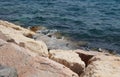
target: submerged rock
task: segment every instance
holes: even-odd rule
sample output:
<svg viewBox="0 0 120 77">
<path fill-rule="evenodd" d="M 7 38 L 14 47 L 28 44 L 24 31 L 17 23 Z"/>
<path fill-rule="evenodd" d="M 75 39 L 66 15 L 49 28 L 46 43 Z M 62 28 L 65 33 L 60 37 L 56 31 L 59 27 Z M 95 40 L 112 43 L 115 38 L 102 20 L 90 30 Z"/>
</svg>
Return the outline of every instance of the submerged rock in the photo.
<svg viewBox="0 0 120 77">
<path fill-rule="evenodd" d="M 36 33 L 38 34 L 34 35 L 34 39 L 39 41 L 40 40 L 44 41 L 46 44 L 48 48 L 48 49 L 52 50 L 53 49 L 58 49 L 63 50 L 61 49 L 66 50 L 72 50 L 78 48 L 78 46 L 72 42 L 68 40 L 61 38 L 63 39 L 57 39 L 56 36 L 52 35 L 51 37 L 48 37 L 48 35 L 40 34 L 42 33 Z"/>
<path fill-rule="evenodd" d="M 30 30 L 35 32 L 39 30 L 45 30 L 46 28 L 47 27 L 39 26 L 34 26 L 27 28 L 30 29 Z"/>
<path fill-rule="evenodd" d="M 48 37 L 47 35 L 39 34 L 35 36 L 36 40 L 41 40 L 45 42 L 49 50 L 50 49 L 63 49 L 70 50 L 68 49 L 73 49 L 75 48 L 71 45 L 69 45 L 69 42 L 65 40 L 59 39 L 57 39 L 53 37 Z"/>
</svg>

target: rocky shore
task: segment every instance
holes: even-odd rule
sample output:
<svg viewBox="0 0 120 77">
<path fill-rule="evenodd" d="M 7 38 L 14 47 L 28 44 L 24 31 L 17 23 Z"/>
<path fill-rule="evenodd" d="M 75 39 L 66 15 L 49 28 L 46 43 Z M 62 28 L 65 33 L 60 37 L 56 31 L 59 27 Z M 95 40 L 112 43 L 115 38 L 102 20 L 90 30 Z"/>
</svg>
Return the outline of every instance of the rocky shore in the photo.
<svg viewBox="0 0 120 77">
<path fill-rule="evenodd" d="M 78 49 L 74 50 L 72 49 L 73 45 L 71 43 L 68 47 L 68 42 L 66 41 L 62 41 L 61 39 L 57 40 L 57 39 L 46 36 L 42 34 L 37 37 L 36 33 L 35 32 L 28 29 L 23 28 L 19 26 L 6 21 L 0 20 L 0 77 L 119 77 L 120 75 L 120 59 L 119 55 L 113 55 L 106 52 L 88 51 Z"/>
</svg>

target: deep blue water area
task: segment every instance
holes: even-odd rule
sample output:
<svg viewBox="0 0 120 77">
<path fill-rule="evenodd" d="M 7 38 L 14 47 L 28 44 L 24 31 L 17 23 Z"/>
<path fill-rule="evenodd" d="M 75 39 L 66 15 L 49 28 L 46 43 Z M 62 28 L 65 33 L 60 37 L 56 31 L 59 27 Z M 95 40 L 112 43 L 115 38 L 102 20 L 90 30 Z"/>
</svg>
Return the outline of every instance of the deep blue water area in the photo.
<svg viewBox="0 0 120 77">
<path fill-rule="evenodd" d="M 120 53 L 120 0 L 0 0 L 0 19 L 9 21 L 20 25 L 24 27 L 33 26 L 37 26 L 41 25 L 46 27 L 50 29 L 56 29 L 61 32 L 64 36 L 71 38 L 72 40 L 79 41 L 85 41 L 89 42 L 88 47 L 90 48 L 94 47 L 99 48 L 103 48 L 116 51 L 119 53 Z"/>
</svg>

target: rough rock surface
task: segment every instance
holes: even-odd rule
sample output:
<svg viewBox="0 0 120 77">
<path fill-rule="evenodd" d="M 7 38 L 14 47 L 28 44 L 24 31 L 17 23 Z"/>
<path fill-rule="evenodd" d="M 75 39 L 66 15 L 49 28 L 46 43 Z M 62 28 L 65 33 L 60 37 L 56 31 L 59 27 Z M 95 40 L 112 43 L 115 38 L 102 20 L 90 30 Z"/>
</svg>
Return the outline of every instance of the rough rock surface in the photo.
<svg viewBox="0 0 120 77">
<path fill-rule="evenodd" d="M 7 37 L 0 31 L 0 39 L 5 40 L 5 41 L 10 39 Z"/>
<path fill-rule="evenodd" d="M 51 59 L 56 61 L 68 67 L 75 72 L 80 75 L 84 70 L 85 66 L 84 62 L 83 62 L 79 56 L 79 55 L 72 51 L 68 50 L 69 51 L 65 50 L 67 51 L 63 50 L 50 50 L 50 57 Z"/>
<path fill-rule="evenodd" d="M 103 53 L 95 51 L 91 51 L 79 50 L 74 50 L 75 53 L 79 54 L 79 57 L 85 62 L 86 66 L 88 65 L 88 61 L 93 57 L 97 55 L 111 55 L 109 53 L 105 52 Z"/>
<path fill-rule="evenodd" d="M 0 77 L 17 77 L 17 73 L 16 69 L 5 66 L 0 65 Z"/>
<path fill-rule="evenodd" d="M 1 42 L 3 42 L 3 43 L 1 43 L 2 45 L 0 47 L 0 64 L 6 66 L 8 66 L 16 68 L 18 75 L 18 77 L 78 77 L 78 75 L 70 70 L 69 68 L 65 67 L 65 66 L 51 60 L 47 58 L 38 56 L 38 54 L 32 52 L 27 49 L 24 48 L 17 45 L 13 43 L 6 43 L 5 41 L 5 44 L 3 41 L 4 40 L 0 41 Z"/>
<path fill-rule="evenodd" d="M 0 20 L 0 29 L 1 33 L 5 36 L 0 36 L 1 38 L 5 38 L 6 37 L 10 39 L 6 41 L 10 42 L 14 42 L 21 45 L 21 42 L 23 44 L 25 48 L 27 48 L 32 51 L 38 53 L 40 55 L 45 55 L 45 57 L 48 53 L 48 50 L 46 44 L 42 41 L 36 41 L 33 39 L 27 37 L 30 37 L 35 34 L 35 33 L 27 29 L 25 29 L 21 27 L 14 24 L 10 23 L 9 22 Z"/>
<path fill-rule="evenodd" d="M 119 77 L 120 75 L 120 57 L 114 56 L 108 56 L 102 55 L 99 55 L 95 56 L 91 59 L 89 61 L 90 64 L 88 65 L 84 72 L 80 77 Z"/>
</svg>

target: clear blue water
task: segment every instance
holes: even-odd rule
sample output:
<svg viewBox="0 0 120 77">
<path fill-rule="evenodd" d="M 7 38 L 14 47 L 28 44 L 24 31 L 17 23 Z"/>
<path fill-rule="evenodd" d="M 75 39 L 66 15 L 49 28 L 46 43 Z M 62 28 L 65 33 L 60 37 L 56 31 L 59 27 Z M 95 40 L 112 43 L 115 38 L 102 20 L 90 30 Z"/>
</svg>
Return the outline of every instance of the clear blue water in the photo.
<svg viewBox="0 0 120 77">
<path fill-rule="evenodd" d="M 120 53 L 120 0 L 0 0 L 0 19 L 10 21 L 16 24 L 17 24 L 21 25 L 25 27 L 29 26 L 42 25 L 51 29 L 56 29 L 63 33 L 65 37 L 66 36 L 67 36 L 74 40 L 79 41 L 85 41 L 89 42 L 88 47 L 92 47 L 103 48 L 118 51 L 116 52 Z"/>
</svg>

